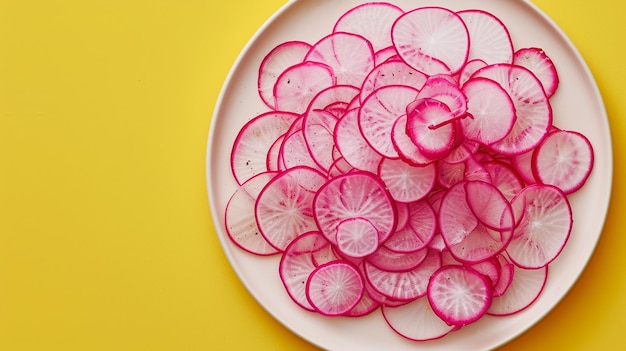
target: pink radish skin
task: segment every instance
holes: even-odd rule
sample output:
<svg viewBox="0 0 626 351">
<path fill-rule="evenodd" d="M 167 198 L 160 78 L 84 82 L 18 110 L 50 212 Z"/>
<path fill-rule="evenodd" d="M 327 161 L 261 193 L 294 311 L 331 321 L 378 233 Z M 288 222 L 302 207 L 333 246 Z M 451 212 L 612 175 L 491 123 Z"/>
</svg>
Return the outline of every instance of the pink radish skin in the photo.
<svg viewBox="0 0 626 351">
<path fill-rule="evenodd" d="M 344 261 L 333 261 L 316 267 L 310 275 L 306 284 L 306 293 L 309 303 L 320 313 L 327 316 L 336 316 L 346 314 L 357 305 L 363 295 L 364 287 L 363 279 L 357 269 L 350 264 Z"/>
<path fill-rule="evenodd" d="M 452 148 L 454 144 L 456 133 L 456 128 L 455 117 L 446 104 L 438 100 L 426 98 L 417 100 L 414 106 L 410 105 L 411 110 L 407 115 L 407 134 L 422 153 L 427 157 L 434 159 L 440 158 L 446 155 Z"/>
<path fill-rule="evenodd" d="M 376 52 L 384 48 L 392 45 L 391 39 L 388 34 L 397 18 L 405 12 L 402 9 L 390 3 L 378 2 L 372 2 L 356 6 L 345 13 L 337 20 L 333 28 L 333 32 L 346 32 L 360 35 L 367 39 L 372 45 Z"/>
<path fill-rule="evenodd" d="M 475 60 L 481 60 L 488 64 L 505 63 L 512 63 L 513 59 L 513 44 L 507 28 L 499 19 L 492 14 L 482 10 L 464 10 L 457 13 L 463 21 L 467 28 L 471 45 L 468 56 L 468 61 Z"/>
<path fill-rule="evenodd" d="M 378 232 L 371 222 L 363 218 L 356 217 L 354 218 L 349 218 L 341 222 L 337 226 L 337 234 L 336 238 L 338 249 L 346 255 L 353 257 L 360 258 L 365 257 L 376 252 L 379 246 L 378 236 Z"/>
<path fill-rule="evenodd" d="M 513 59 L 513 63 L 517 65 L 522 66 L 530 70 L 538 78 L 542 85 L 547 96 L 550 97 L 556 92 L 559 84 L 559 80 L 556 68 L 552 61 L 542 49 L 538 48 L 522 48 L 515 52 Z"/>
<path fill-rule="evenodd" d="M 414 269 L 420 265 L 425 260 L 428 253 L 427 249 L 418 250 L 410 253 L 404 253 L 391 250 L 386 246 L 380 248 L 366 258 L 367 262 L 380 270 L 392 272 L 406 272 Z"/>
</svg>

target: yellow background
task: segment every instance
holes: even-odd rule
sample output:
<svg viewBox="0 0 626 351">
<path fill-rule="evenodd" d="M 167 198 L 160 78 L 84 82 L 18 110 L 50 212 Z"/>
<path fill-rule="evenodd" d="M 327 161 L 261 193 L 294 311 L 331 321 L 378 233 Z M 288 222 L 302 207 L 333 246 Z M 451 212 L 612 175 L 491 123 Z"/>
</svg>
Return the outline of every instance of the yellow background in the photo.
<svg viewBox="0 0 626 351">
<path fill-rule="evenodd" d="M 232 272 L 211 225 L 205 185 L 205 152 L 211 115 L 221 86 L 238 53 L 261 24 L 283 4 L 285 0 L 13 0 L 0 0 L 0 351 L 53 350 L 317 350 L 288 331 L 257 305 Z M 626 127 L 625 81 L 625 3 L 613 0 L 535 0 L 536 4 L 557 22 L 580 50 L 596 78 L 608 109 L 615 151 L 615 185 L 606 227 L 590 264 L 569 295 L 540 323 L 501 350 L 626 350 L 626 235 L 626 217 L 621 212 L 626 208 L 624 138 Z"/>
</svg>

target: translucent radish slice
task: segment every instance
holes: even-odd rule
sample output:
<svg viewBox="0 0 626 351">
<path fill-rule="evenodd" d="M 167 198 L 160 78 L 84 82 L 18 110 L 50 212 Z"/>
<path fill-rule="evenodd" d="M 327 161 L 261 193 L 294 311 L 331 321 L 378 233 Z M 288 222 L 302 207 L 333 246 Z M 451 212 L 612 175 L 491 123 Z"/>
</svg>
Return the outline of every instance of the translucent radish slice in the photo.
<svg viewBox="0 0 626 351">
<path fill-rule="evenodd" d="M 270 148 L 267 154 L 266 159 L 266 167 L 268 171 L 279 171 L 284 169 L 284 165 L 281 159 L 281 152 L 280 150 L 284 141 L 286 133 L 277 138 Z"/>
<path fill-rule="evenodd" d="M 317 267 L 311 274 L 308 279 L 306 285 L 306 294 L 309 302 L 319 313 L 329 316 L 335 316 L 347 313 L 358 304 L 363 294 L 364 286 L 363 279 L 357 269 L 352 265 L 344 261 L 340 260 L 338 261 L 333 261 Z"/>
<path fill-rule="evenodd" d="M 526 152 L 534 148 L 546 135 L 552 124 L 552 108 L 540 82 L 528 69 L 520 66 L 505 64 L 497 64 L 484 67 L 475 73 L 473 77 L 481 77 L 491 79 L 500 84 L 509 94 L 515 106 L 516 119 L 512 129 L 505 138 L 491 145 L 491 148 L 505 155 L 514 155 Z"/>
<path fill-rule="evenodd" d="M 323 174 L 313 169 L 306 167 L 296 167 L 283 172 L 273 178 L 261 192 L 257 200 L 255 210 L 256 218 L 259 229 L 268 242 L 277 249 L 282 250 L 298 235 L 317 229 L 313 215 L 313 200 L 318 189 L 324 184 L 326 180 Z"/>
<path fill-rule="evenodd" d="M 233 193 L 226 206 L 225 213 L 225 226 L 227 233 L 233 242 L 246 251 L 262 256 L 274 254 L 279 252 L 277 249 L 270 245 L 260 233 L 255 218 L 254 211 L 256 200 L 260 192 L 267 183 L 278 174 L 275 172 L 264 172 L 253 177 L 248 180 Z"/>
<path fill-rule="evenodd" d="M 499 141 L 506 137 L 512 129 L 516 119 L 515 108 L 513 102 L 506 91 L 497 83 L 492 80 L 484 78 L 475 78 L 468 80 L 462 89 L 468 100 L 468 112 L 471 117 L 460 120 L 464 136 L 468 139 L 487 145 L 489 145 Z"/>
<path fill-rule="evenodd" d="M 533 184 L 537 183 L 532 170 L 532 157 L 535 149 L 530 150 L 530 151 L 520 154 L 515 155 L 511 157 L 511 163 L 515 169 L 522 178 L 526 184 Z"/>
<path fill-rule="evenodd" d="M 323 170 L 328 170 L 334 161 L 333 153 L 334 149 L 334 132 L 337 119 L 334 115 L 329 112 L 322 110 L 311 110 L 304 116 L 303 125 L 303 134 L 308 150 L 316 164 Z"/>
<path fill-rule="evenodd" d="M 416 89 L 421 89 L 428 77 L 423 73 L 413 68 L 402 61 L 392 61 L 384 62 L 375 67 L 367 76 L 361 88 L 361 92 L 360 96 L 362 101 L 366 98 L 373 92 L 381 87 L 393 85 L 403 85 L 412 87 Z"/>
<path fill-rule="evenodd" d="M 337 110 L 344 111 L 348 105 L 355 97 L 359 95 L 360 91 L 358 88 L 348 85 L 335 85 L 321 91 L 313 98 L 306 111 L 321 110 L 325 110 L 332 113 Z"/>
<path fill-rule="evenodd" d="M 364 269 L 361 269 L 362 275 L 364 275 L 365 289 L 365 293 L 373 300 L 381 306 L 387 306 L 396 307 L 404 305 L 410 301 L 394 299 L 379 292 L 370 284 L 368 280 L 365 276 Z"/>
<path fill-rule="evenodd" d="M 371 146 L 375 150 L 382 155 L 389 158 L 398 158 L 398 153 L 394 148 L 391 136 L 393 125 L 397 118 L 406 114 L 406 106 L 416 98 L 418 90 L 411 87 L 399 85 L 392 85 L 383 87 L 376 90 L 363 101 L 359 114 L 359 126 L 364 137 Z"/>
<path fill-rule="evenodd" d="M 357 217 L 345 219 L 337 225 L 337 234 L 336 239 L 338 249 L 344 254 L 353 257 L 361 258 L 369 255 L 375 252 L 379 248 L 378 235 L 378 231 L 369 220 L 362 218 Z"/>
<path fill-rule="evenodd" d="M 328 171 L 327 175 L 329 179 L 334 178 L 338 176 L 343 175 L 352 171 L 356 169 L 351 165 L 347 163 L 343 157 L 339 157 L 341 158 L 336 159 L 331 166 Z"/>
<path fill-rule="evenodd" d="M 512 63 L 513 59 L 513 44 L 508 30 L 502 21 L 490 13 L 482 10 L 471 9 L 457 12 L 465 24 L 469 33 L 470 46 L 468 60 L 478 59 L 482 60 L 488 64 L 503 63 Z"/>
<path fill-rule="evenodd" d="M 398 334 L 410 340 L 419 341 L 427 341 L 441 338 L 457 328 L 456 326 L 447 324 L 438 316 L 434 312 L 427 298 L 423 297 L 398 307 L 393 307 L 383 306 L 382 309 L 383 316 L 390 327 Z"/>
<path fill-rule="evenodd" d="M 344 316 L 349 317 L 359 317 L 367 315 L 377 310 L 380 305 L 378 302 L 371 297 L 367 289 L 363 288 L 363 295 L 360 300 L 355 307 L 354 307 L 349 311 L 343 314 Z M 363 281 L 365 282 L 365 278 Z"/>
<path fill-rule="evenodd" d="M 404 13 L 402 9 L 392 4 L 383 2 L 373 2 L 359 5 L 352 8 L 341 16 L 334 25 L 333 32 L 347 32 L 357 34 L 362 36 L 371 42 L 375 52 L 393 44 L 389 35 L 393 24 L 398 17 Z"/>
<path fill-rule="evenodd" d="M 368 73 L 374 68 L 374 52 L 371 43 L 360 35 L 340 32 L 335 32 L 323 38 L 314 45 L 306 56 L 304 61 L 321 63 L 330 67 L 334 73 L 337 84 L 344 85 L 351 85 L 356 87 L 360 87 Z"/>
<path fill-rule="evenodd" d="M 409 164 L 402 160 L 388 159 L 384 158 L 381 162 L 378 171 L 379 178 L 383 181 L 394 200 L 401 202 L 411 202 L 420 200 L 428 195 L 433 188 L 436 182 L 436 168 L 434 164 L 423 166 L 414 166 Z"/>
<path fill-rule="evenodd" d="M 333 243 L 337 244 L 336 236 L 338 224 L 347 219 L 354 218 L 363 218 L 369 220 L 378 232 L 378 242 L 383 243 L 395 229 L 397 219 L 395 205 L 392 198 L 386 190 L 383 183 L 372 174 L 367 172 L 355 171 L 332 179 L 322 186 L 315 196 L 313 210 L 316 222 L 322 233 Z"/>
<path fill-rule="evenodd" d="M 544 267 L 555 259 L 562 250 L 568 240 L 572 226 L 572 213 L 568 198 L 560 189 L 549 185 L 531 185 L 523 189 L 512 201 L 512 205 L 518 224 L 513 238 L 506 249 L 510 259 L 517 265 L 524 268 L 533 269 Z"/>
<path fill-rule="evenodd" d="M 487 312 L 489 315 L 500 316 L 505 316 L 514 314 L 523 310 L 532 304 L 538 297 L 543 290 L 548 276 L 548 267 L 537 269 L 523 269 L 516 266 L 514 268 L 513 279 L 510 285 L 504 294 L 498 297 L 494 297 L 492 303 Z"/>
<path fill-rule="evenodd" d="M 523 189 L 524 185 L 524 181 L 514 168 L 508 164 L 501 161 L 489 161 L 482 164 L 492 179 L 492 184 L 498 188 L 505 197 L 509 201 Z"/>
<path fill-rule="evenodd" d="M 239 132 L 235 140 L 231 153 L 231 166 L 233 174 L 238 184 L 242 184 L 253 176 L 268 170 L 266 161 L 268 153 L 277 139 L 283 134 L 287 132 L 292 124 L 299 116 L 295 114 L 286 112 L 268 112 L 257 116 L 246 123 Z"/>
<path fill-rule="evenodd" d="M 469 60 L 459 73 L 458 81 L 460 86 L 463 86 L 470 78 L 475 72 L 484 67 L 488 64 L 484 61 L 479 59 L 473 59 Z"/>
<path fill-rule="evenodd" d="M 417 100 L 415 104 L 411 104 L 411 110 L 407 114 L 407 134 L 413 142 L 426 157 L 433 158 L 440 158 L 446 155 L 452 148 L 454 144 L 456 133 L 456 128 L 455 117 L 446 104 L 438 100 L 425 98 Z"/>
<path fill-rule="evenodd" d="M 439 252 L 429 251 L 426 257 L 422 263 L 412 270 L 401 272 L 395 272 L 382 270 L 367 262 L 364 263 L 365 278 L 376 291 L 394 300 L 409 301 L 425 295 L 427 288 L 429 279 L 433 273 L 441 267 L 441 258 Z"/>
<path fill-rule="evenodd" d="M 285 169 L 288 169 L 305 166 L 310 168 L 319 169 L 318 163 L 313 159 L 308 146 L 302 129 L 298 129 L 285 136 L 279 152 L 279 161 Z"/>
<path fill-rule="evenodd" d="M 379 164 L 383 157 L 373 149 L 365 139 L 361 133 L 358 122 L 358 109 L 354 109 L 349 111 L 337 122 L 334 133 L 334 141 L 336 146 L 346 162 L 355 168 L 373 173 L 377 172 Z"/>
<path fill-rule="evenodd" d="M 393 146 L 401 159 L 410 164 L 418 166 L 424 166 L 430 164 L 434 161 L 433 159 L 425 156 L 406 133 L 407 121 L 407 115 L 402 115 L 394 123 L 392 127 L 391 137 Z"/>
<path fill-rule="evenodd" d="M 466 199 L 470 208 L 478 220 L 489 228 L 499 231 L 505 231 L 509 232 L 513 230 L 514 222 L 513 212 L 509 202 L 499 189 L 490 183 L 479 181 L 467 181 L 465 184 Z"/>
<path fill-rule="evenodd" d="M 492 292 L 491 283 L 487 277 L 479 273 L 475 270 L 466 266 L 451 265 L 441 267 L 438 271 L 433 274 L 429 281 L 427 296 L 435 314 L 439 316 L 443 321 L 450 325 L 463 326 L 474 322 L 482 317 L 487 311 L 492 301 Z"/>
<path fill-rule="evenodd" d="M 430 243 L 435 235 L 437 229 L 436 218 L 436 214 L 429 202 L 423 201 L 412 202 L 408 206 L 408 218 L 405 225 L 399 226 L 397 231 L 389 237 L 384 246 L 394 251 L 408 253 L 423 249 Z"/>
<path fill-rule="evenodd" d="M 493 296 L 498 297 L 504 295 L 513 282 L 515 270 L 515 266 L 510 262 L 506 259 L 504 255 L 498 255 L 497 258 L 500 264 L 500 268 L 499 275 L 497 282 L 493 285 Z"/>
<path fill-rule="evenodd" d="M 550 97 L 556 92 L 559 84 L 559 80 L 556 68 L 552 61 L 542 49 L 538 48 L 523 48 L 516 51 L 513 58 L 513 63 L 517 65 L 522 66 L 530 70 L 538 78 L 542 85 L 547 96 Z"/>
<path fill-rule="evenodd" d="M 430 76 L 418 94 L 417 99 L 423 99 L 428 98 L 437 100 L 444 103 L 447 106 L 454 117 L 463 117 L 467 110 L 467 98 L 464 93 L 458 86 L 458 84 L 450 75 L 438 75 L 436 76 Z M 411 107 L 407 107 L 407 110 L 412 109 Z"/>
<path fill-rule="evenodd" d="M 283 71 L 292 66 L 302 62 L 312 46 L 306 42 L 298 41 L 288 41 L 278 45 L 267 54 L 263 60 L 259 68 L 258 81 L 258 88 L 259 94 L 263 102 L 270 108 L 275 109 L 276 107 L 274 95 L 274 86 L 279 76 Z"/>
<path fill-rule="evenodd" d="M 366 258 L 367 262 L 379 269 L 391 272 L 406 272 L 414 269 L 424 262 L 428 253 L 428 249 L 419 250 L 409 253 L 405 253 L 393 251 L 383 245 L 374 253 Z"/>
<path fill-rule="evenodd" d="M 393 42 L 399 54 L 408 64 L 425 73 L 431 75 L 435 73 L 449 73 L 454 74 L 460 70 L 467 60 L 470 46 L 468 30 L 463 21 L 458 15 L 447 9 L 439 7 L 423 7 L 407 12 L 398 18 L 393 27 L 391 33 Z M 426 70 L 422 67 L 419 56 L 425 55 L 441 61 L 449 68 L 449 72 L 435 72 Z"/>
<path fill-rule="evenodd" d="M 316 253 L 321 252 L 325 252 L 330 245 L 323 235 L 316 231 L 305 233 L 295 238 L 285 249 L 279 264 L 279 274 L 282 282 L 288 294 L 296 304 L 307 310 L 313 311 L 314 309 L 309 302 L 306 295 L 306 282 L 308 278 L 318 265 L 313 258 Z"/>
<path fill-rule="evenodd" d="M 594 153 L 590 142 L 585 136 L 577 132 L 571 131 L 559 130 L 550 133 L 538 146 L 535 150 L 532 159 L 532 169 L 536 179 L 541 183 L 553 185 L 559 188 L 566 194 L 570 194 L 581 188 L 587 180 L 592 170 L 594 161 Z"/>
<path fill-rule="evenodd" d="M 325 89 L 335 85 L 337 81 L 332 69 L 328 66 L 324 64 L 315 62 L 303 62 L 292 66 L 283 71 L 277 79 L 273 93 L 277 110 L 293 112 L 299 114 L 305 112 L 310 103 L 317 94 Z"/>
</svg>

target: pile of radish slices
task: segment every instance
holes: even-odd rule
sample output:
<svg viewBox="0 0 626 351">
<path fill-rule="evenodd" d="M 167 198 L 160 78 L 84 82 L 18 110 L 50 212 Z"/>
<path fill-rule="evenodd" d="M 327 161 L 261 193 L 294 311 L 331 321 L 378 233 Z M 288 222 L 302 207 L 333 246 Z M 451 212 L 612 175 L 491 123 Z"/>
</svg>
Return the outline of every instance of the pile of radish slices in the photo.
<svg viewBox="0 0 626 351">
<path fill-rule="evenodd" d="M 325 315 L 358 317 L 379 310 L 393 331 L 411 340 L 434 340 L 488 315 L 503 316 L 523 310 L 535 300 L 545 285 L 549 264 L 559 255 L 570 235 L 573 221 L 568 196 L 583 186 L 593 167 L 593 149 L 587 138 L 579 132 L 559 129 L 553 122 L 550 100 L 559 83 L 555 65 L 543 50 L 536 48 L 515 48 L 505 25 L 491 13 L 474 9 L 455 11 L 440 7 L 422 7 L 406 11 L 390 3 L 374 2 L 355 6 L 340 17 L 329 34 L 314 43 L 291 41 L 278 44 L 259 65 L 258 92 L 268 110 L 243 125 L 234 143 L 231 156 L 233 175 L 239 186 L 230 199 L 225 210 L 226 229 L 234 244 L 256 255 L 281 255 L 278 273 L 291 300 L 304 309 Z"/>
</svg>

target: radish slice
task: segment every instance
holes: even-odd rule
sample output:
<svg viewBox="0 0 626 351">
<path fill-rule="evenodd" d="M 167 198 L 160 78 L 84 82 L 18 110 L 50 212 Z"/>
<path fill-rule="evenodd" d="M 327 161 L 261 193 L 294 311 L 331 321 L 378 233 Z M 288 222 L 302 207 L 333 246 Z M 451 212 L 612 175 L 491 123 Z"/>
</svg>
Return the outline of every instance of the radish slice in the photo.
<svg viewBox="0 0 626 351">
<path fill-rule="evenodd" d="M 319 167 L 318 163 L 313 159 L 306 141 L 303 130 L 300 128 L 288 133 L 283 140 L 279 153 L 279 162 L 283 167 L 285 169 L 289 169 L 303 166 L 322 171 Z"/>
<path fill-rule="evenodd" d="M 318 252 L 325 252 L 330 245 L 328 241 L 317 231 L 304 233 L 293 240 L 285 249 L 279 263 L 279 274 L 282 282 L 288 294 L 296 304 L 307 310 L 313 311 L 314 309 L 309 302 L 306 295 L 306 282 L 308 278 L 318 265 L 313 258 Z"/>
<path fill-rule="evenodd" d="M 440 73 L 457 73 L 467 61 L 469 50 L 469 35 L 463 20 L 455 13 L 447 9 L 439 7 L 423 7 L 407 12 L 399 17 L 393 26 L 391 34 L 393 42 L 400 56 L 411 66 L 429 75 Z M 432 71 L 423 65 L 421 58 L 424 56 L 431 57 L 440 61 L 447 66 L 448 71 Z"/>
<path fill-rule="evenodd" d="M 511 130 L 515 122 L 516 118 L 515 108 L 513 102 L 506 91 L 497 83 L 489 79 L 483 78 L 472 78 L 463 87 L 463 93 L 467 96 L 468 102 L 468 112 L 472 118 L 464 118 L 460 122 L 464 136 L 469 139 L 485 145 L 489 145 L 501 140 L 507 136 Z"/>
<path fill-rule="evenodd" d="M 402 9 L 392 4 L 383 2 L 373 2 L 359 5 L 352 8 L 341 16 L 334 25 L 333 32 L 345 32 L 357 34 L 362 36 L 371 42 L 375 52 L 384 48 L 392 45 L 391 39 L 388 34 L 391 30 L 393 24 L 398 17 L 404 13 Z"/>
<path fill-rule="evenodd" d="M 514 222 L 513 213 L 510 203 L 498 189 L 490 183 L 479 181 L 469 181 L 465 183 L 466 200 L 470 208 L 478 220 L 490 228 L 499 231 L 509 231 L 513 229 Z"/>
<path fill-rule="evenodd" d="M 541 48 L 522 48 L 515 52 L 513 59 L 513 63 L 517 65 L 522 66 L 530 70 L 538 78 L 542 85 L 547 96 L 550 97 L 556 92 L 559 82 L 557 71 L 552 61 Z"/>
<path fill-rule="evenodd" d="M 304 62 L 292 66 L 286 69 L 277 79 L 273 93 L 277 110 L 293 112 L 299 114 L 305 112 L 309 104 L 317 94 L 325 89 L 335 85 L 337 81 L 332 68 L 324 64 L 315 62 Z"/>
<path fill-rule="evenodd" d="M 313 200 L 317 191 L 325 182 L 324 175 L 313 169 L 306 167 L 297 167 L 281 173 L 272 179 L 261 192 L 257 200 L 255 210 L 257 223 L 262 234 L 271 245 L 280 250 L 284 250 L 288 243 L 302 233 L 317 230 L 312 214 Z"/>
<path fill-rule="evenodd" d="M 593 168 L 594 156 L 593 150 L 590 142 L 585 136 L 577 132 L 558 130 L 550 133 L 535 150 L 531 162 L 533 173 L 538 181 L 543 184 L 548 184 L 556 186 L 562 190 L 565 194 L 570 194 L 581 188 L 587 180 Z"/>
<path fill-rule="evenodd" d="M 420 200 L 428 195 L 433 188 L 436 182 L 436 167 L 432 164 L 420 167 L 411 165 L 401 160 L 388 159 L 386 158 L 381 161 L 378 172 L 379 177 L 383 181 L 391 195 L 396 201 L 403 202 L 411 202 Z"/>
<path fill-rule="evenodd" d="M 303 135 L 310 155 L 321 170 L 328 170 L 334 161 L 333 155 L 334 147 L 334 131 L 337 119 L 334 115 L 329 112 L 322 110 L 311 110 L 304 116 L 303 125 Z"/>
<path fill-rule="evenodd" d="M 334 141 L 336 146 L 339 150 L 346 162 L 355 168 L 373 173 L 377 172 L 382 156 L 375 151 L 364 138 L 360 131 L 358 121 L 358 109 L 354 109 L 349 111 L 337 122 L 334 133 Z"/>
<path fill-rule="evenodd" d="M 258 89 L 260 97 L 265 104 L 272 109 L 276 109 L 274 93 L 274 87 L 279 75 L 286 69 L 303 61 L 312 46 L 306 42 L 298 41 L 288 41 L 278 45 L 268 53 L 261 63 L 258 76 Z"/>
<path fill-rule="evenodd" d="M 466 83 L 475 72 L 484 67 L 488 65 L 485 61 L 478 59 L 469 60 L 459 73 L 458 82 L 461 87 Z"/>
<path fill-rule="evenodd" d="M 513 280 L 504 294 L 498 297 L 494 297 L 492 303 L 487 312 L 489 315 L 500 316 L 505 316 L 520 312 L 532 304 L 537 299 L 544 288 L 548 275 L 548 267 L 537 269 L 524 269 L 514 266 Z"/>
<path fill-rule="evenodd" d="M 314 45 L 305 57 L 305 61 L 322 63 L 330 67 L 335 75 L 337 84 L 344 85 L 351 85 L 356 87 L 360 87 L 368 73 L 374 68 L 374 52 L 371 43 L 360 35 L 340 32 L 335 32 L 323 38 Z"/>
<path fill-rule="evenodd" d="M 446 335 L 457 328 L 456 326 L 447 324 L 438 316 L 434 312 L 427 298 L 423 297 L 401 306 L 397 307 L 382 306 L 382 312 L 384 317 L 389 326 L 398 334 L 410 340 L 419 341 L 424 341 L 438 339 Z"/>
<path fill-rule="evenodd" d="M 514 278 L 515 268 L 514 264 L 510 263 L 503 255 L 498 255 L 497 258 L 500 263 L 500 267 L 499 276 L 497 281 L 493 287 L 493 296 L 498 297 L 504 295 L 512 283 Z"/>
<path fill-rule="evenodd" d="M 292 124 L 299 117 L 295 114 L 286 112 L 268 112 L 257 116 L 245 124 L 239 132 L 236 139 L 231 152 L 231 168 L 234 176 L 239 185 L 243 184 L 247 180 L 257 174 L 264 172 L 268 170 L 266 161 L 267 155 L 277 139 L 282 135 L 287 132 Z"/>
<path fill-rule="evenodd" d="M 436 219 L 436 214 L 429 202 L 425 201 L 418 201 L 408 204 L 408 217 L 404 225 L 398 225 L 398 230 L 390 236 L 388 240 L 384 243 L 384 246 L 394 251 L 408 253 L 423 249 L 431 242 L 436 233 L 437 228 Z"/>
<path fill-rule="evenodd" d="M 512 63 L 513 59 L 513 46 L 511 38 L 507 28 L 499 19 L 492 14 L 482 10 L 471 9 L 457 12 L 465 24 L 469 34 L 470 46 L 468 60 L 478 59 L 483 61 L 488 64 L 505 63 Z"/>
<path fill-rule="evenodd" d="M 367 256 L 373 253 L 377 250 L 379 245 L 378 238 L 378 230 L 366 219 L 357 217 L 344 220 L 337 225 L 337 234 L 336 239 L 339 250 L 346 255 L 359 258 Z"/>
<path fill-rule="evenodd" d="M 521 154 L 513 155 L 511 158 L 511 163 L 515 169 L 522 178 L 526 184 L 533 184 L 537 183 L 532 170 L 532 158 L 534 151 L 534 149 L 527 152 Z"/>
<path fill-rule="evenodd" d="M 492 301 L 492 292 L 491 283 L 488 278 L 470 267 L 454 265 L 449 265 L 442 267 L 431 276 L 428 286 L 428 299 L 433 309 L 434 313 L 449 325 L 462 326 L 469 324 L 477 320 L 486 313 Z"/>
<path fill-rule="evenodd" d="M 385 246 L 386 247 L 381 247 L 374 253 L 366 258 L 367 262 L 379 269 L 392 272 L 406 272 L 414 269 L 424 262 L 428 253 L 428 249 L 419 250 L 409 253 L 396 252 L 391 250 Z"/>
<path fill-rule="evenodd" d="M 411 110 L 407 115 L 407 134 L 413 142 L 425 156 L 434 159 L 443 157 L 450 151 L 454 144 L 456 133 L 456 128 L 455 117 L 446 104 L 438 100 L 426 98 L 417 100 L 415 104 L 410 105 Z"/>
<path fill-rule="evenodd" d="M 514 263 L 522 268 L 534 269 L 543 267 L 554 260 L 564 247 L 569 237 L 572 226 L 572 213 L 568 198 L 560 189 L 549 185 L 532 185 L 525 188 L 512 200 L 512 206 L 514 210 L 517 225 L 514 236 L 507 248 L 507 252 Z"/>
<path fill-rule="evenodd" d="M 411 67 L 402 61 L 391 61 L 383 62 L 374 68 L 367 76 L 361 88 L 361 98 L 362 102 L 366 98 L 373 92 L 381 87 L 393 85 L 403 85 L 415 88 L 416 89 L 421 89 L 428 78 L 425 74 Z"/>
<path fill-rule="evenodd" d="M 363 218 L 371 222 L 378 232 L 378 242 L 382 243 L 392 234 L 395 229 L 397 219 L 395 205 L 391 197 L 380 180 L 370 173 L 355 171 L 329 180 L 316 193 L 313 206 L 313 214 L 320 230 L 333 244 L 337 244 L 337 225 L 348 218 Z"/>
<path fill-rule="evenodd" d="M 496 186 L 505 197 L 509 201 L 521 191 L 524 186 L 524 182 L 520 175 L 515 170 L 512 166 L 501 161 L 489 161 L 482 164 L 489 174 L 493 185 Z"/>
<path fill-rule="evenodd" d="M 444 103 L 448 108 L 454 117 L 464 117 L 467 110 L 467 98 L 464 93 L 458 86 L 456 81 L 450 75 L 439 75 L 429 77 L 417 96 L 417 99 L 423 99 L 428 98 L 437 100 Z M 407 106 L 407 111 L 412 109 L 411 105 Z"/>
<path fill-rule="evenodd" d="M 253 177 L 248 180 L 233 193 L 226 206 L 225 213 L 225 226 L 227 233 L 233 242 L 246 251 L 262 256 L 274 254 L 279 252 L 277 249 L 270 245 L 260 233 L 255 218 L 254 211 L 256 200 L 260 192 L 269 181 L 277 175 L 277 172 L 264 172 Z"/>
<path fill-rule="evenodd" d="M 319 92 L 311 101 L 307 109 L 308 111 L 317 110 L 324 110 L 334 114 L 339 111 L 345 112 L 348 105 L 355 97 L 359 95 L 360 91 L 358 88 L 348 85 L 334 85 Z"/>
<path fill-rule="evenodd" d="M 398 158 L 398 153 L 394 148 L 391 136 L 393 125 L 397 118 L 406 114 L 406 107 L 410 102 L 415 100 L 418 90 L 411 87 L 399 85 L 392 85 L 383 87 L 376 90 L 363 101 L 359 114 L 359 125 L 363 135 L 372 148 L 382 155 L 389 158 Z"/>
<path fill-rule="evenodd" d="M 391 134 L 392 143 L 400 158 L 411 165 L 420 166 L 425 166 L 431 164 L 434 160 L 424 155 L 418 147 L 406 133 L 407 125 L 407 115 L 402 115 L 393 124 Z"/>
<path fill-rule="evenodd" d="M 306 295 L 309 302 L 317 311 L 324 315 L 331 316 L 343 315 L 351 310 L 360 301 L 363 294 L 364 286 L 363 280 L 358 270 L 350 264 L 344 261 L 333 261 L 317 267 L 310 275 L 306 284 Z"/>
</svg>

